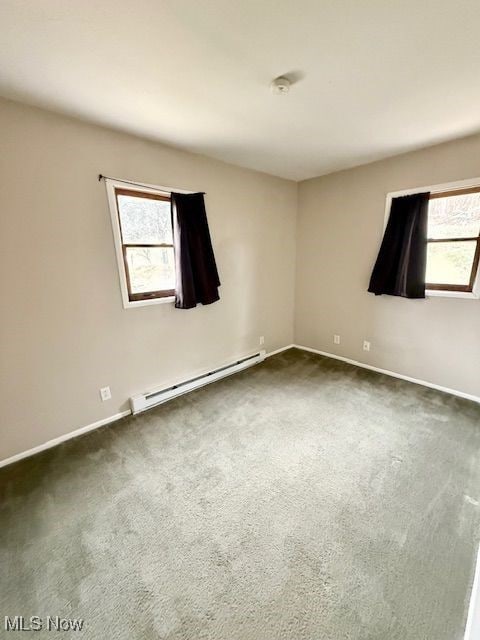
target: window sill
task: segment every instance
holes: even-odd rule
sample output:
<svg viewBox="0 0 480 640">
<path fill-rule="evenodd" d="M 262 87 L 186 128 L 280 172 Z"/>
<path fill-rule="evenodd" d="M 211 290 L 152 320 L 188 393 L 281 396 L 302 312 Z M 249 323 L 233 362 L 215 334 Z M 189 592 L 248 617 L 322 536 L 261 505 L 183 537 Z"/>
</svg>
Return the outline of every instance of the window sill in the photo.
<svg viewBox="0 0 480 640">
<path fill-rule="evenodd" d="M 174 303 L 175 299 L 175 296 L 170 296 L 168 297 L 156 298 L 144 300 L 132 301 L 124 301 L 124 308 L 127 309 L 160 304 Z"/>
<path fill-rule="evenodd" d="M 458 298 L 467 299 L 478 300 L 480 297 L 479 293 L 475 292 L 448 291 L 438 290 L 426 290 L 425 294 L 427 298 L 434 297 Z"/>
</svg>

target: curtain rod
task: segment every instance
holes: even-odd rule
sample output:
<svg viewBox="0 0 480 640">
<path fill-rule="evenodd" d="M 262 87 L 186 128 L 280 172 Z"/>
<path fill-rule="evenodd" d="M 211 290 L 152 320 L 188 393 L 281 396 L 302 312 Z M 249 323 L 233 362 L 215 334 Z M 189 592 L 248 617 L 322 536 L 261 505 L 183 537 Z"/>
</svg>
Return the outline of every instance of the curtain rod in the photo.
<svg viewBox="0 0 480 640">
<path fill-rule="evenodd" d="M 98 176 L 98 181 L 107 179 L 131 185 L 153 189 L 167 193 L 178 193 L 189 194 L 200 193 L 205 196 L 206 192 L 198 192 L 181 189 L 173 189 L 169 187 L 165 187 L 156 185 L 125 180 L 100 174 Z"/>
</svg>

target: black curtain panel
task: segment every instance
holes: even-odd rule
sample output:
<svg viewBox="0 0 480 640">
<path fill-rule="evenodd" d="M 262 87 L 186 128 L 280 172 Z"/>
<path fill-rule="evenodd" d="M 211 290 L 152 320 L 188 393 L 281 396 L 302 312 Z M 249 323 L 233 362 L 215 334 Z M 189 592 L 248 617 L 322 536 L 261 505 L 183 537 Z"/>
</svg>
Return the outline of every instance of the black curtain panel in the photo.
<svg viewBox="0 0 480 640">
<path fill-rule="evenodd" d="M 385 294 L 410 298 L 425 298 L 426 255 L 427 251 L 427 229 L 429 193 L 419 193 L 393 199 L 388 222 L 378 256 L 372 273 L 368 291 L 378 295 Z"/>
<path fill-rule="evenodd" d="M 219 300 L 218 289 L 220 282 L 210 236 L 203 193 L 186 194 L 172 193 L 171 197 L 176 273 L 176 293 L 175 308 L 186 309 L 195 307 L 199 303 L 205 305 L 210 304 Z"/>
</svg>

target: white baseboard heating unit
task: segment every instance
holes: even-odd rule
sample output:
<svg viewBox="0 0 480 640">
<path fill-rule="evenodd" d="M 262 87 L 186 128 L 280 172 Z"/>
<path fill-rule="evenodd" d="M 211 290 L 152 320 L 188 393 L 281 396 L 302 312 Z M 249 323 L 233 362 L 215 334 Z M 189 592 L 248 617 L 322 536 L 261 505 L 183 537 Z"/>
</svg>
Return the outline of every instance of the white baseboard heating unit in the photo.
<svg viewBox="0 0 480 640">
<path fill-rule="evenodd" d="M 267 355 L 264 349 L 252 355 L 244 358 L 243 358 L 232 363 L 218 368 L 206 373 L 178 383 L 168 387 L 133 396 L 130 399 L 130 405 L 133 414 L 137 414 L 171 399 L 205 385 L 240 371 L 263 361 Z"/>
</svg>

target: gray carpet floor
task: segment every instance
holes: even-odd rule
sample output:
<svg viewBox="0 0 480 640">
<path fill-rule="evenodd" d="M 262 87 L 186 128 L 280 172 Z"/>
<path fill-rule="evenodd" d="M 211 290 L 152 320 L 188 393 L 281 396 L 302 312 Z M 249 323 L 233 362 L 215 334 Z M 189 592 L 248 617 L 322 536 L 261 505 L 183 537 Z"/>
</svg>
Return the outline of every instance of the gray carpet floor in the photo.
<svg viewBox="0 0 480 640">
<path fill-rule="evenodd" d="M 470 402 L 305 352 L 290 350 L 246 371 L 165 404 L 137 417 L 130 417 L 0 471 L 0 556 L 1 564 L 0 625 L 5 615 L 83 617 L 82 632 L 36 632 L 34 638 L 76 638 L 102 640 L 461 640 L 463 634 L 479 536 L 480 512 L 480 407 Z M 1 637 L 17 637 L 10 631 Z"/>
</svg>

